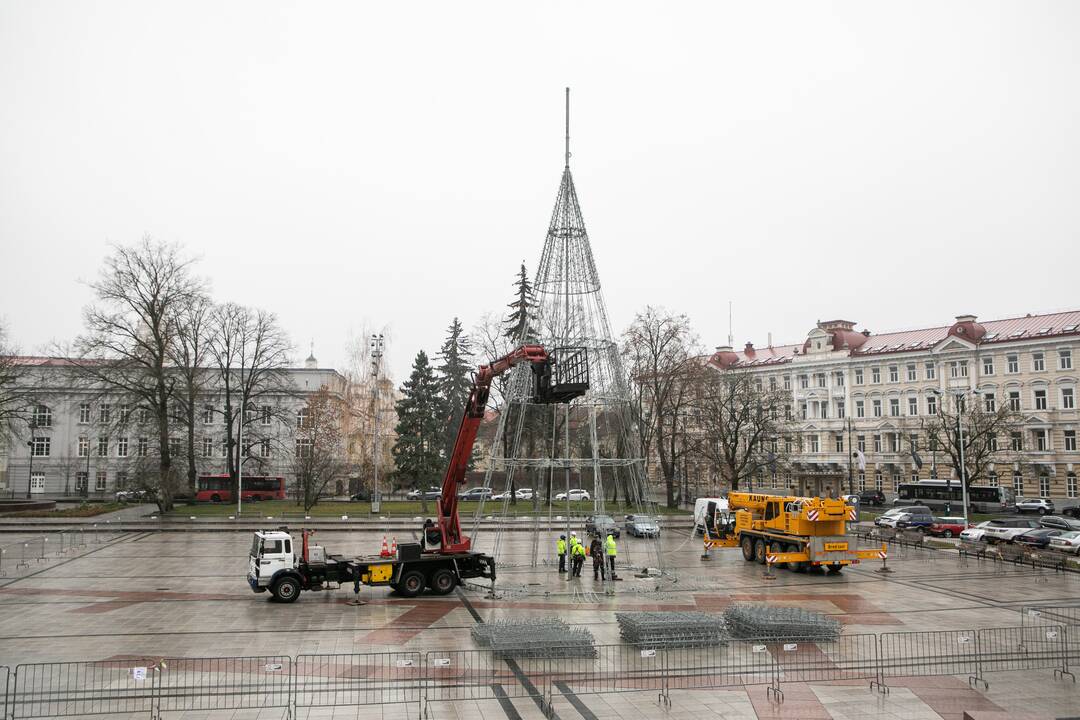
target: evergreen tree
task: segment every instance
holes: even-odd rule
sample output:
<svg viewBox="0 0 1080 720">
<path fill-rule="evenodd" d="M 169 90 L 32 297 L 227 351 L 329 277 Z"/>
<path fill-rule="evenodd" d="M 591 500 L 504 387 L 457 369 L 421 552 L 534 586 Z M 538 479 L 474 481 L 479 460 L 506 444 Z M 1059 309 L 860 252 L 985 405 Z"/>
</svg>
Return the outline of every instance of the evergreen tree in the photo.
<svg viewBox="0 0 1080 720">
<path fill-rule="evenodd" d="M 507 306 L 512 309 L 510 315 L 505 319 L 506 329 L 504 336 L 509 338 L 516 346 L 534 340 L 537 333 L 532 323 L 536 303 L 532 285 L 528 278 L 525 264 L 522 262 L 517 279 L 513 282 L 516 289 L 516 299 Z"/>
<path fill-rule="evenodd" d="M 396 467 L 395 475 L 412 487 L 420 489 L 439 484 L 439 476 L 444 468 L 441 454 L 443 441 L 442 406 L 437 382 L 426 354 L 421 350 L 415 359 L 410 377 L 401 388 L 402 396 L 395 406 L 399 421 L 395 429 L 397 436 L 392 452 Z"/>
<path fill-rule="evenodd" d="M 465 335 L 460 320 L 456 316 L 448 329 L 448 335 L 440 351 L 439 358 L 441 362 L 438 368 L 438 387 L 443 406 L 442 418 L 445 423 L 443 448 L 445 459 L 449 461 L 472 385 L 472 353 L 469 338 Z"/>
</svg>

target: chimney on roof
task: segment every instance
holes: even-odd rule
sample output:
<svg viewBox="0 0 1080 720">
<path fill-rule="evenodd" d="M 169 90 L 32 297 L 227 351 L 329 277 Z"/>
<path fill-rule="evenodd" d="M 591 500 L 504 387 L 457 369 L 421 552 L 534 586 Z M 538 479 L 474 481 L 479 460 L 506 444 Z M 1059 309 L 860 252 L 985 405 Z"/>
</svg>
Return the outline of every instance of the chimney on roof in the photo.
<svg viewBox="0 0 1080 720">
<path fill-rule="evenodd" d="M 767 336 L 767 347 L 771 349 L 773 345 L 772 335 L 770 331 Z"/>
<path fill-rule="evenodd" d="M 976 322 L 976 316 L 972 314 L 964 314 L 956 316 L 956 323 L 969 322 Z"/>
<path fill-rule="evenodd" d="M 716 346 L 715 351 L 718 352 L 728 352 L 732 351 L 732 345 L 723 345 L 721 346 Z"/>
<path fill-rule="evenodd" d="M 864 329 L 862 332 L 862 335 L 866 336 L 864 337 L 868 337 L 872 334 L 871 333 L 868 329 Z"/>
</svg>

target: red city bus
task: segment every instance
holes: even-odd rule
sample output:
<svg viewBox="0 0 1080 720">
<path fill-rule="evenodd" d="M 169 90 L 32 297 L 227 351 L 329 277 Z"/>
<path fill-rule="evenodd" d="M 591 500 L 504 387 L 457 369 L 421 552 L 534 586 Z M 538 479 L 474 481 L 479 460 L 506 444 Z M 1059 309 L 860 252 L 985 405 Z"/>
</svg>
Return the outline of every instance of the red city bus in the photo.
<svg viewBox="0 0 1080 720">
<path fill-rule="evenodd" d="M 245 501 L 272 500 L 286 500 L 285 478 L 281 477 L 259 476 L 250 476 L 245 475 L 242 479 L 241 497 Z M 217 475 L 199 476 L 197 483 L 196 501 L 205 502 L 231 502 L 235 499 L 232 493 L 232 482 L 227 474 Z"/>
</svg>

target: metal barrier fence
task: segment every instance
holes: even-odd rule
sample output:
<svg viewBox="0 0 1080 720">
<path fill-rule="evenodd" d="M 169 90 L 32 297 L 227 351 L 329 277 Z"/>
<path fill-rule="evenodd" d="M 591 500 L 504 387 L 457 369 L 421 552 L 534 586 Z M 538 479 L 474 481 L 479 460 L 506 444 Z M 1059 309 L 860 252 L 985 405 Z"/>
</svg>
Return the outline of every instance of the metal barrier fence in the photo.
<svg viewBox="0 0 1080 720">
<path fill-rule="evenodd" d="M 529 700 L 550 714 L 556 694 L 566 696 L 651 691 L 668 706 L 671 692 L 768 684 L 768 695 L 782 701 L 784 683 L 863 680 L 885 693 L 890 679 L 942 675 L 961 675 L 988 688 L 987 673 L 1052 670 L 1055 678 L 1073 678 L 1070 661 L 1080 660 L 1080 628 L 1032 621 L 1016 627 L 896 633 L 844 635 L 831 642 L 787 642 L 776 639 L 742 640 L 704 647 L 642 649 L 629 645 L 597 645 L 595 657 L 534 657 L 536 648 L 467 650 L 320 655 L 141 659 L 18 665 L 13 672 L 0 665 L 0 720 L 92 715 L 124 714 L 157 720 L 169 713 L 280 709 L 283 716 L 294 717 L 302 709 L 416 704 L 417 714 L 423 717 L 431 702 Z M 1054 609 L 1080 617 L 1078 608 L 1039 608 L 1038 620 Z"/>
<path fill-rule="evenodd" d="M 1080 626 L 1080 606 L 1026 606 L 1021 608 L 1021 619 L 1022 625 L 1059 625 L 1073 627 Z"/>
</svg>

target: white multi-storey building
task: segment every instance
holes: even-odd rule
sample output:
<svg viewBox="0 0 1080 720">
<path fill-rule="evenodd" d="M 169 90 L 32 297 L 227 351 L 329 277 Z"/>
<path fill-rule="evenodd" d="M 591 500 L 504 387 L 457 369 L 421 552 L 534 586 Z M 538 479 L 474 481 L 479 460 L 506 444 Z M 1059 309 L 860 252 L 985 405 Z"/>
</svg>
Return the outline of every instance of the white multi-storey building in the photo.
<svg viewBox="0 0 1080 720">
<path fill-rule="evenodd" d="M 790 487 L 800 494 L 823 494 L 847 492 L 851 452 L 856 448 L 866 455 L 866 472 L 850 471 L 855 490 L 877 488 L 890 491 L 903 482 L 953 473 L 941 454 L 921 444 L 919 434 L 925 418 L 938 412 L 941 394 L 978 390 L 983 403 L 1008 403 L 1024 417 L 1021 436 L 1002 440 L 1013 444 L 1015 460 L 995 465 L 987 482 L 1012 485 L 1017 495 L 1076 498 L 1080 456 L 1077 443 L 1080 420 L 1078 412 L 1080 333 L 1080 310 L 981 322 L 973 315 L 959 315 L 952 324 L 917 330 L 883 333 L 856 330 L 854 322 L 843 320 L 818 322 L 803 343 L 756 348 L 749 342 L 741 351 L 719 346 L 709 362 L 719 370 L 739 369 L 761 374 L 762 381 L 792 391 L 792 412 L 798 432 L 786 440 L 791 462 L 789 475 L 775 480 L 778 487 Z M 919 470 L 910 451 L 915 447 L 925 463 Z"/>
</svg>

